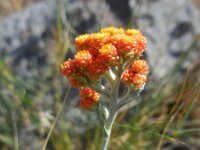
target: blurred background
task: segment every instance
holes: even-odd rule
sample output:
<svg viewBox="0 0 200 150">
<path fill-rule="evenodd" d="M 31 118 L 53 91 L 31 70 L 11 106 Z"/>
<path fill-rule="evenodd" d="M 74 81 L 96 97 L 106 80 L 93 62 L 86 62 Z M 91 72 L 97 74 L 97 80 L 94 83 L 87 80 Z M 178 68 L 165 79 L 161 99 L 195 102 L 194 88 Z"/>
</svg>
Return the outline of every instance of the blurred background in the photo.
<svg viewBox="0 0 200 150">
<path fill-rule="evenodd" d="M 144 57 L 148 62 L 150 66 L 150 72 L 147 86 L 138 99 L 141 103 L 137 106 L 123 111 L 119 116 L 113 128 L 112 139 L 109 146 L 111 150 L 200 150 L 200 87 L 200 0 L 56 0 L 0 0 L 0 150 L 37 150 L 41 149 L 56 150 L 98 150 L 100 143 L 100 134 L 99 123 L 94 113 L 89 112 L 79 109 L 79 95 L 76 89 L 71 88 L 67 80 L 61 75 L 60 68 L 60 64 L 68 57 L 72 58 L 76 51 L 74 44 L 74 38 L 81 34 L 95 32 L 99 31 L 101 27 L 111 26 L 127 28 L 137 28 L 141 30 L 148 39 L 148 46 Z"/>
</svg>

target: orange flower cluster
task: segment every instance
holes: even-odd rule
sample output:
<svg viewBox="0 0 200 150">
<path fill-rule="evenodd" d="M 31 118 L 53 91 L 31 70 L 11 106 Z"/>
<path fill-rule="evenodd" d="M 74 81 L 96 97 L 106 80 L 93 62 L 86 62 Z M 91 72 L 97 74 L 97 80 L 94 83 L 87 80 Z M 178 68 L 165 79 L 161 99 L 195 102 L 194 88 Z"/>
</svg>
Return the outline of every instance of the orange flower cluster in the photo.
<svg viewBox="0 0 200 150">
<path fill-rule="evenodd" d="M 147 78 L 147 73 L 148 75 L 149 68 L 146 62 L 146 61 L 138 59 L 136 60 L 135 60 L 131 67 L 131 68 L 126 69 L 123 75 L 122 80 L 125 84 L 132 86 L 134 89 L 138 90 L 143 89 L 144 86 Z"/>
<path fill-rule="evenodd" d="M 89 88 L 81 88 L 80 91 L 81 100 L 80 103 L 80 108 L 85 109 L 93 109 L 91 108 L 95 107 L 96 104 L 98 104 L 100 98 L 100 94 L 99 94 L 95 91 Z"/>
<path fill-rule="evenodd" d="M 109 68 L 114 66 L 119 65 L 119 61 L 120 57 L 125 61 L 129 58 L 135 56 L 140 56 L 145 49 L 146 45 L 146 38 L 142 35 L 140 31 L 132 29 L 125 30 L 121 28 L 109 27 L 107 28 L 103 28 L 100 32 L 89 34 L 81 35 L 75 39 L 76 45 L 78 52 L 75 56 L 74 60 L 69 59 L 61 65 L 61 69 L 63 73 L 69 80 L 73 87 L 82 87 L 87 85 L 87 79 L 98 80 Z"/>
<path fill-rule="evenodd" d="M 109 27 L 107 28 L 103 28 L 100 32 L 89 34 L 82 35 L 76 38 L 76 46 L 78 50 L 87 50 L 94 56 L 98 56 L 99 52 L 99 48 L 100 49 L 106 44 L 110 44 L 114 46 L 119 56 L 125 59 L 126 59 L 133 56 L 138 56 L 142 54 L 145 49 L 147 41 L 146 40 L 146 39 L 139 30 L 130 29 L 126 30 L 125 30 L 121 28 Z"/>
<path fill-rule="evenodd" d="M 62 74 L 67 77 L 73 87 L 77 88 L 81 88 L 81 91 L 80 92 L 84 91 L 82 88 L 85 87 L 89 87 L 89 80 L 95 81 L 99 80 L 109 69 L 118 66 L 122 65 L 130 58 L 138 58 L 144 51 L 146 47 L 146 39 L 139 30 L 130 29 L 126 30 L 121 28 L 109 27 L 108 28 L 104 28 L 100 30 L 100 32 L 89 34 L 82 35 L 78 36 L 75 40 L 76 46 L 78 51 L 74 58 L 75 59 L 69 59 L 64 62 L 61 66 Z M 145 82 L 146 78 L 145 79 L 139 76 L 140 75 L 145 74 L 145 69 L 144 71 L 145 64 L 139 63 L 132 67 L 132 69 L 128 69 L 125 73 L 123 77 L 123 81 L 128 84 L 131 83 L 139 82 L 138 85 Z M 88 109 L 92 107 L 94 103 L 98 102 L 96 99 L 90 98 L 91 94 L 89 97 L 80 96 L 85 100 L 81 100 L 80 106 L 83 108 Z M 135 74 L 136 74 L 133 80 L 133 69 Z M 135 71 L 138 72 L 140 73 L 135 73 Z"/>
<path fill-rule="evenodd" d="M 69 59 L 62 64 L 61 67 L 62 72 L 64 76 L 66 76 L 69 80 L 72 86 L 75 87 L 83 87 L 87 85 L 87 78 L 88 68 L 91 64 L 92 60 L 92 56 L 88 51 L 84 50 L 83 51 L 79 51 L 75 56 L 75 59 L 73 60 Z"/>
</svg>

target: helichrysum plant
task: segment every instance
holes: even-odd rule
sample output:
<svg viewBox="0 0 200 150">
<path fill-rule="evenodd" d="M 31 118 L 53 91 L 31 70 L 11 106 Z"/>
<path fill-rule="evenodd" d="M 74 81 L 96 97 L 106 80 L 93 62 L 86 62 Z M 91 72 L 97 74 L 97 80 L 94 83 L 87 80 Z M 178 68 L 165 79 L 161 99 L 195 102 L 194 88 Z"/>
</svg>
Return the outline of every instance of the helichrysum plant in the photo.
<svg viewBox="0 0 200 150">
<path fill-rule="evenodd" d="M 77 51 L 77 53 L 74 57 L 74 59 L 69 59 L 64 62 L 61 66 L 62 74 L 67 77 L 72 86 L 80 90 L 80 108 L 92 111 L 97 113 L 102 129 L 102 141 L 101 150 L 107 150 L 111 132 L 112 126 L 115 119 L 120 109 L 126 105 L 133 100 L 133 95 L 140 93 L 143 89 L 146 82 L 149 68 L 145 60 L 140 59 L 140 58 L 145 50 L 147 42 L 145 37 L 143 35 L 139 30 L 131 29 L 124 30 L 123 28 L 108 27 L 100 30 L 100 32 L 90 34 L 86 34 L 78 36 L 75 40 Z M 127 87 L 124 95 L 119 94 L 119 89 L 120 85 L 124 85 Z"/>
</svg>

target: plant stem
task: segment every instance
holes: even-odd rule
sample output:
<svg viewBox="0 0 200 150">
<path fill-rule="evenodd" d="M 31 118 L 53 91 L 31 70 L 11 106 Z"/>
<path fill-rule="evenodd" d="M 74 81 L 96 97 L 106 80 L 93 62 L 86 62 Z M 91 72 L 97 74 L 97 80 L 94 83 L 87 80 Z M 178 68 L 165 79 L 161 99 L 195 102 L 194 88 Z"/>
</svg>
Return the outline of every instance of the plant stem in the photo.
<svg viewBox="0 0 200 150">
<path fill-rule="evenodd" d="M 108 146 L 110 139 L 112 127 L 113 124 L 117 115 L 117 113 L 115 112 L 111 114 L 110 115 L 108 119 L 105 123 L 103 131 L 103 138 L 101 146 L 101 150 L 107 150 L 108 148 Z"/>
<path fill-rule="evenodd" d="M 104 120 L 103 127 L 103 138 L 101 146 L 101 150 L 107 150 L 108 148 L 108 146 L 110 139 L 112 128 L 112 126 L 118 113 L 118 108 L 116 107 L 118 107 L 117 103 L 118 105 L 118 95 L 120 83 L 121 73 L 121 68 L 118 68 L 118 74 L 116 74 L 115 82 L 116 81 L 113 85 L 112 83 L 112 91 L 110 101 L 111 99 L 109 107 L 109 115 L 108 119 Z"/>
</svg>

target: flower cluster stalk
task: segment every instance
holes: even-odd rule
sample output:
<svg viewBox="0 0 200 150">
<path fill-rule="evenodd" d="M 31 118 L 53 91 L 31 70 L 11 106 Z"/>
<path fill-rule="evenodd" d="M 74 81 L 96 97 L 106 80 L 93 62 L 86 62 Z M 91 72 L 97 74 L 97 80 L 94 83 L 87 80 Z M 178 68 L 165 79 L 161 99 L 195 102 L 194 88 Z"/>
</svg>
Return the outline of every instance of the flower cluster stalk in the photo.
<svg viewBox="0 0 200 150">
<path fill-rule="evenodd" d="M 108 148 L 110 138 L 113 124 L 120 109 L 126 105 L 133 100 L 132 97 L 139 94 L 143 89 L 147 79 L 148 70 L 148 66 L 145 60 L 141 60 L 140 58 L 145 50 L 147 41 L 143 34 L 139 30 L 131 29 L 125 30 L 121 28 L 110 27 L 106 28 L 102 28 L 100 32 L 89 34 L 81 35 L 75 39 L 76 45 L 78 51 L 73 60 L 69 59 L 64 62 L 61 66 L 62 74 L 67 77 L 72 86 L 79 89 L 81 98 L 80 102 L 80 106 L 82 109 L 89 110 L 94 112 L 96 111 L 98 115 L 100 124 L 102 128 L 103 133 L 102 134 L 103 137 L 101 146 L 101 150 L 107 150 Z M 119 89 L 121 84 L 123 84 L 127 87 L 127 91 L 124 96 L 119 97 Z"/>
<path fill-rule="evenodd" d="M 103 137 L 101 146 L 101 150 L 107 150 L 110 139 L 112 128 L 114 122 L 117 115 L 117 112 L 113 112 L 115 113 L 111 113 L 109 118 L 105 123 L 103 130 L 104 130 L 106 130 L 102 132 L 104 133 L 103 134 Z M 105 131 L 107 132 L 105 134 Z"/>
<path fill-rule="evenodd" d="M 102 143 L 101 146 L 101 150 L 107 150 L 109 141 L 110 141 L 110 138 L 113 124 L 117 115 L 118 109 L 117 104 L 118 98 L 118 94 L 120 83 L 120 78 L 118 75 L 116 78 L 116 82 L 112 88 L 112 94 L 111 94 L 112 96 L 110 101 L 111 101 L 108 112 L 109 112 L 109 116 L 108 119 L 106 119 L 103 123 L 103 129 L 102 129 L 104 134 L 103 135 Z"/>
</svg>

